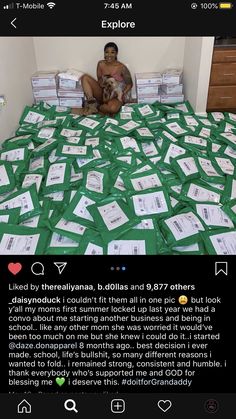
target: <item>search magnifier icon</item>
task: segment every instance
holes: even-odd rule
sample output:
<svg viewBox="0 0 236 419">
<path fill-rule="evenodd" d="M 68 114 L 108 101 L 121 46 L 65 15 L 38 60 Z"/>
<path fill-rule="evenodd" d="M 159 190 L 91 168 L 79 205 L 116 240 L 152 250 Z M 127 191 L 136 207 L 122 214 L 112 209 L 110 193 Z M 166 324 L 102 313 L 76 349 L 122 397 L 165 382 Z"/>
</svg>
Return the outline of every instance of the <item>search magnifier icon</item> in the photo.
<svg viewBox="0 0 236 419">
<path fill-rule="evenodd" d="M 72 399 L 68 399 L 64 402 L 64 406 L 67 411 L 75 411 L 73 412 L 78 413 L 78 410 L 76 408 L 76 402 Z"/>
<path fill-rule="evenodd" d="M 44 275 L 44 265 L 40 262 L 36 262 L 31 265 L 31 270 L 34 275 Z"/>
</svg>

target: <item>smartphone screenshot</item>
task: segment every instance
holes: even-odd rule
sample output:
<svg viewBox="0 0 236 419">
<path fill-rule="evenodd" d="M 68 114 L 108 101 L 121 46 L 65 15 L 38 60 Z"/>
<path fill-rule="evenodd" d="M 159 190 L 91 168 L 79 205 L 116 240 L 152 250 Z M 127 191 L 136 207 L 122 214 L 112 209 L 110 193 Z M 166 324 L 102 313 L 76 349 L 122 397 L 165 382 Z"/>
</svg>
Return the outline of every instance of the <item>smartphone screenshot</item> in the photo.
<svg viewBox="0 0 236 419">
<path fill-rule="evenodd" d="M 0 265 L 1 365 L 0 398 L 3 417 L 7 419 L 48 417 L 67 418 L 130 418 L 233 419 L 236 399 L 235 382 L 236 369 L 234 335 L 235 326 L 236 186 L 236 2 L 201 1 L 155 2 L 119 1 L 73 2 L 20 2 L 1 2 L 0 9 Z"/>
</svg>

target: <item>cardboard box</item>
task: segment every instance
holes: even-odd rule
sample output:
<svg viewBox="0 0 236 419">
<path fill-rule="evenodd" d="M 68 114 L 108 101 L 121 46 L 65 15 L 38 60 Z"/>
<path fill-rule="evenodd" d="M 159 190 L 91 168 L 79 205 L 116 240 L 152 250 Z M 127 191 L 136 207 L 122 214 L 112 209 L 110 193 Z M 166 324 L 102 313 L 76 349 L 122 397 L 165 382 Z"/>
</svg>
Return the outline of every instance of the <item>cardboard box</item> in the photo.
<svg viewBox="0 0 236 419">
<path fill-rule="evenodd" d="M 135 76 L 136 81 L 136 85 L 140 85 L 155 84 L 162 84 L 162 77 L 161 73 L 157 72 L 152 72 L 154 73 L 136 73 Z"/>
<path fill-rule="evenodd" d="M 148 94 L 142 94 L 138 95 L 138 99 L 147 99 L 154 98 L 154 99 L 159 97 L 161 96 L 155 93 L 150 93 Z"/>
<path fill-rule="evenodd" d="M 61 78 L 59 78 L 59 88 L 62 89 L 76 89 L 77 85 L 77 82 L 74 80 L 67 79 Z"/>
<path fill-rule="evenodd" d="M 53 98 L 51 97 L 57 98 L 57 90 L 53 87 L 48 87 L 50 88 L 45 88 L 33 89 L 33 94 L 35 98 L 46 98 L 48 97 Z"/>
<path fill-rule="evenodd" d="M 83 98 L 84 96 L 84 91 L 81 89 L 77 89 L 71 90 L 73 89 L 58 89 L 58 97 L 73 98 Z"/>
<path fill-rule="evenodd" d="M 162 84 L 181 84 L 183 73 L 182 69 L 166 69 L 162 74 Z"/>
<path fill-rule="evenodd" d="M 182 94 L 183 92 L 183 84 L 168 84 L 164 85 L 164 83 L 161 87 L 161 90 L 162 94 Z"/>
<path fill-rule="evenodd" d="M 57 78 L 58 70 L 53 70 L 55 71 L 39 71 L 33 74 L 31 78 L 32 86 L 33 88 L 46 87 L 56 87 L 57 83 Z"/>
<path fill-rule="evenodd" d="M 138 103 L 142 103 L 146 104 L 144 103 L 152 104 L 156 102 L 156 101 L 160 102 L 161 100 L 160 94 L 159 96 L 146 98 L 138 98 Z"/>
<path fill-rule="evenodd" d="M 137 95 L 147 94 L 154 93 L 158 94 L 159 93 L 160 85 L 158 84 L 152 84 L 148 85 L 138 85 L 137 88 Z"/>
<path fill-rule="evenodd" d="M 184 95 L 182 94 L 172 94 L 168 95 L 161 95 L 161 103 L 168 104 L 183 102 L 184 100 Z"/>
<path fill-rule="evenodd" d="M 81 98 L 59 98 L 59 105 L 62 106 L 68 107 L 79 108 L 83 106 L 83 99 Z"/>
</svg>

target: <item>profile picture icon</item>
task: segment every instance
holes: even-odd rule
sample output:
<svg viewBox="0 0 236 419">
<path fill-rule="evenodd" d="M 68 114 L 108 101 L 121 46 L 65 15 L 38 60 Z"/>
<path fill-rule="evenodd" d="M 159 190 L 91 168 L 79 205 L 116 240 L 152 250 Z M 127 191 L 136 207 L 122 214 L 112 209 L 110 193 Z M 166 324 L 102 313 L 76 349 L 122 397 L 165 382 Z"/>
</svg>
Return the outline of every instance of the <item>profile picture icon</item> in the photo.
<svg viewBox="0 0 236 419">
<path fill-rule="evenodd" d="M 215 413 L 217 412 L 219 408 L 219 404 L 218 401 L 217 401 L 213 399 L 210 399 L 206 401 L 204 406 L 206 411 L 206 412 L 211 413 Z"/>
</svg>

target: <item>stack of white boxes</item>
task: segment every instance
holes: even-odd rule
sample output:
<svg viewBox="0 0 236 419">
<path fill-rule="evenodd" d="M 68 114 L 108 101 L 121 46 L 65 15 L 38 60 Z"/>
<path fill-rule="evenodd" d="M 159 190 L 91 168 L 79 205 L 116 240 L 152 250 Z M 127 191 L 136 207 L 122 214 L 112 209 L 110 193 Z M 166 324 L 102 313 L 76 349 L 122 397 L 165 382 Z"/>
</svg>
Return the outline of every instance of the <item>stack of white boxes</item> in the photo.
<svg viewBox="0 0 236 419">
<path fill-rule="evenodd" d="M 183 71 L 180 69 L 166 69 L 162 74 L 161 98 L 161 103 L 168 104 L 176 103 L 185 101 L 184 100 L 183 89 L 182 79 L 183 81 Z"/>
<path fill-rule="evenodd" d="M 154 73 L 136 73 L 135 76 L 136 85 L 137 99 L 138 103 L 149 103 L 151 104 L 157 101 L 161 102 L 160 101 L 160 86 L 162 82 L 162 76 L 160 73 L 156 72 Z"/>
<path fill-rule="evenodd" d="M 58 78 L 57 77 L 58 71 L 39 71 L 35 73 L 34 73 L 31 79 L 34 99 L 36 104 L 37 103 L 42 102 L 40 101 L 46 102 L 50 105 L 59 105 L 59 100 L 57 94 L 57 82 Z"/>
<path fill-rule="evenodd" d="M 81 85 L 80 81 L 76 81 L 71 79 L 61 78 L 59 74 L 59 87 L 58 92 L 59 102 L 60 106 L 64 106 L 69 107 L 78 108 L 82 107 L 84 99 L 84 92 Z"/>
</svg>

